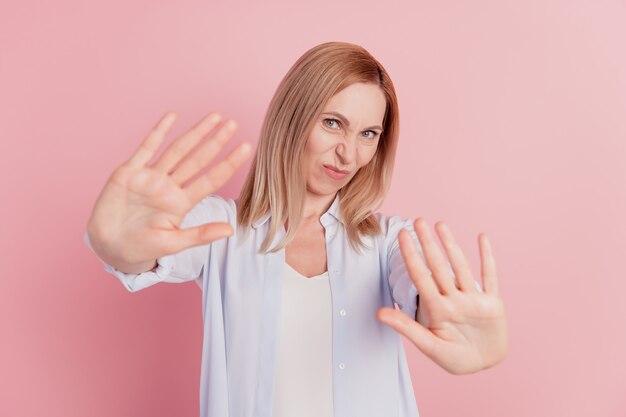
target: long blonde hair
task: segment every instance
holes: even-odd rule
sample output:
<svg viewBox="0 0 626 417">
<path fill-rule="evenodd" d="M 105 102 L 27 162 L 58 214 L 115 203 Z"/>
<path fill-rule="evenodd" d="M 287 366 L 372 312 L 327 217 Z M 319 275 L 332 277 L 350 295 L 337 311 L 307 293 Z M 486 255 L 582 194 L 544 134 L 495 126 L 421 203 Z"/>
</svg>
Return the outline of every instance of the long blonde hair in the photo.
<svg viewBox="0 0 626 417">
<path fill-rule="evenodd" d="M 382 201 L 390 186 L 399 132 L 399 112 L 394 86 L 387 72 L 377 60 L 361 46 L 343 42 L 328 42 L 313 47 L 300 57 L 281 81 L 269 106 L 262 127 L 257 151 L 237 203 L 237 224 L 246 233 L 255 222 L 269 214 L 272 220 L 271 229 L 261 247 L 261 252 L 266 252 L 281 226 L 287 222 L 285 237 L 270 251 L 275 252 L 287 246 L 294 237 L 301 220 L 306 192 L 306 180 L 301 170 L 302 162 L 309 134 L 327 102 L 342 89 L 356 82 L 374 83 L 380 87 L 386 98 L 387 103 L 382 132 L 374 158 L 358 171 L 348 184 L 339 190 L 340 209 L 351 245 L 358 252 L 364 245 L 360 235 L 375 235 L 381 233 L 381 229 L 372 212 Z"/>
</svg>

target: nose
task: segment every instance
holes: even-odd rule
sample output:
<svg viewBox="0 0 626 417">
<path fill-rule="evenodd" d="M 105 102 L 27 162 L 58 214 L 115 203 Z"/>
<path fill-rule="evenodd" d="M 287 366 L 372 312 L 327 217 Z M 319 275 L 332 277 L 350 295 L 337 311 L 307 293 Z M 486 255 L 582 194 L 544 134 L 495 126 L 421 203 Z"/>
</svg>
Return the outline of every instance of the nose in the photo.
<svg viewBox="0 0 626 417">
<path fill-rule="evenodd" d="M 356 134 L 352 135 L 346 133 L 338 143 L 336 147 L 336 153 L 339 157 L 342 164 L 347 165 L 351 165 L 355 161 L 357 154 L 357 141 Z"/>
</svg>

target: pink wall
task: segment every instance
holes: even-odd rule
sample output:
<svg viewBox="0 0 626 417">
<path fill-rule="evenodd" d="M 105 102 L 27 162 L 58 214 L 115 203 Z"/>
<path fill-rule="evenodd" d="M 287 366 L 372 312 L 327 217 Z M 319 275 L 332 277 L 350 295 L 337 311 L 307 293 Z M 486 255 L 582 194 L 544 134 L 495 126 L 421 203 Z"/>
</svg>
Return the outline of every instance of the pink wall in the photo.
<svg viewBox="0 0 626 417">
<path fill-rule="evenodd" d="M 421 416 L 626 416 L 626 323 L 626 271 L 626 166 L 626 4 L 622 1 L 416 1 L 388 7 L 377 1 L 320 1 L 303 5 L 251 2 L 245 6 L 195 1 L 37 2 L 31 0 L 5 4 L 0 13 L 0 126 L 2 130 L 0 230 L 0 416 L 190 416 L 197 415 L 201 340 L 201 294 L 195 284 L 161 284 L 131 295 L 101 265 L 81 240 L 90 209 L 109 173 L 133 151 L 148 128 L 167 110 L 177 111 L 176 136 L 207 112 L 216 109 L 240 122 L 237 140 L 256 140 L 266 107 L 282 75 L 305 50 L 326 40 L 344 40 L 362 44 L 381 60 L 393 76 L 400 97 L 402 133 L 394 186 L 384 205 L 384 212 L 449 222 L 478 274 L 478 232 L 486 232 L 493 244 L 510 322 L 510 355 L 500 366 L 475 375 L 451 376 L 429 362 L 414 347 L 406 345 Z M 223 189 L 223 196 L 236 196 L 243 179 L 243 171 Z"/>
</svg>

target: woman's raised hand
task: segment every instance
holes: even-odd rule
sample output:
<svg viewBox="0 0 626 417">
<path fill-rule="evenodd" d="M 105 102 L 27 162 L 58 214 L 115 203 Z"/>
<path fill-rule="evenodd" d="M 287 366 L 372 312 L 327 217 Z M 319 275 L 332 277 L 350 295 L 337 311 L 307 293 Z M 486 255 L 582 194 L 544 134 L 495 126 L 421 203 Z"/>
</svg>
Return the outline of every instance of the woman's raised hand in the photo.
<svg viewBox="0 0 626 417">
<path fill-rule="evenodd" d="M 479 235 L 483 292 L 477 289 L 465 256 L 455 241 L 449 228 L 442 221 L 435 225 L 451 264 L 456 280 L 454 279 L 444 256 L 440 251 L 424 219 L 417 219 L 413 224 L 423 250 L 426 264 L 418 252 L 410 235 L 405 229 L 398 235 L 400 248 L 410 276 L 420 294 L 418 317 L 420 322 L 393 308 L 381 308 L 377 314 L 378 318 L 406 337 L 432 360 L 450 373 L 459 374 L 473 372 L 490 367 L 504 359 L 508 348 L 507 326 L 503 302 L 499 295 L 495 264 L 489 241 L 484 234 Z"/>
<path fill-rule="evenodd" d="M 176 117 L 175 113 L 167 112 L 149 133 L 134 154 L 113 172 L 98 197 L 87 225 L 90 243 L 100 258 L 117 268 L 131 272 L 150 269 L 157 258 L 176 253 L 187 248 L 208 243 L 231 235 L 233 231 L 229 223 L 208 223 L 197 227 L 181 229 L 181 224 L 185 216 L 200 200 L 216 191 L 229 179 L 248 157 L 251 152 L 251 144 L 243 143 L 236 147 L 228 156 L 192 182 L 186 183 L 215 157 L 233 135 L 236 129 L 236 122 L 229 120 L 217 129 L 221 116 L 215 113 L 209 114 L 183 135 L 171 143 L 160 158 L 151 165 L 147 165 L 159 148 Z M 210 133 L 209 139 L 200 145 L 201 140 Z"/>
</svg>

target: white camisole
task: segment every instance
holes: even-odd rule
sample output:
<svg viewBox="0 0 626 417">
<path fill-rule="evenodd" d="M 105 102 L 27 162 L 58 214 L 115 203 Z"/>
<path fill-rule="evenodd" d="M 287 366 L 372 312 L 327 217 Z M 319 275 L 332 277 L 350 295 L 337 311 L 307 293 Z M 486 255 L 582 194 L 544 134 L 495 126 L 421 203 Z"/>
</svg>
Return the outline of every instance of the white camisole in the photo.
<svg viewBox="0 0 626 417">
<path fill-rule="evenodd" d="M 283 279 L 282 301 L 279 336 L 277 364 L 273 406 L 273 417 L 333 417 L 332 352 L 332 310 L 330 286 L 328 272 L 312 277 L 305 277 L 285 263 Z"/>
</svg>

